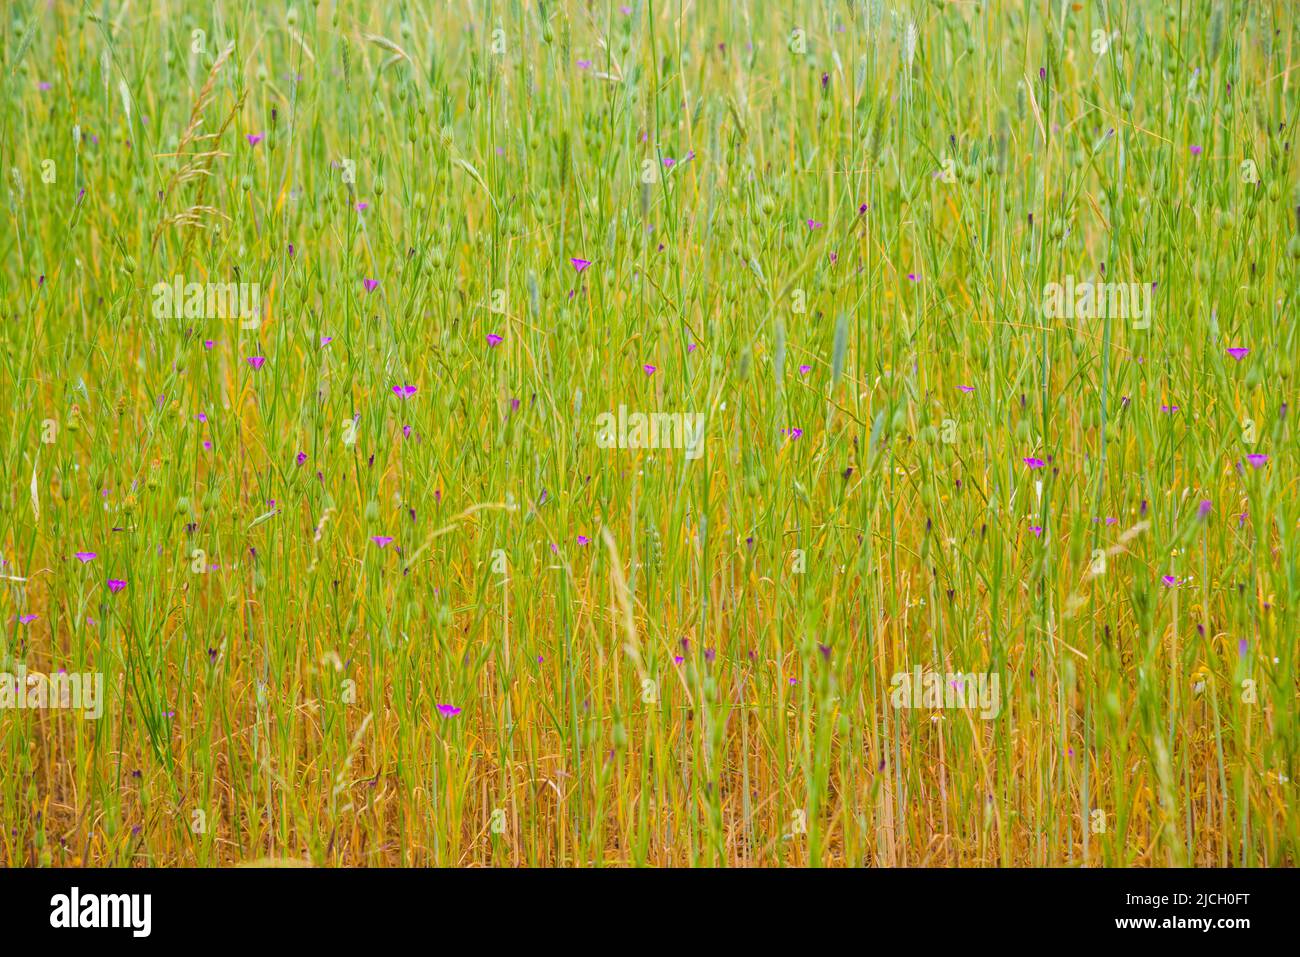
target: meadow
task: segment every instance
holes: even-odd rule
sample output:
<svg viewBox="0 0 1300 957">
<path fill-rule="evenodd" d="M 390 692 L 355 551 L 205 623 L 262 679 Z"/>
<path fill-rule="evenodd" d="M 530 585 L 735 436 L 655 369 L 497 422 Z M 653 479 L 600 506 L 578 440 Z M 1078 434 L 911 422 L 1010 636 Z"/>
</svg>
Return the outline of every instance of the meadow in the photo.
<svg viewBox="0 0 1300 957">
<path fill-rule="evenodd" d="M 23 866 L 1295 866 L 1299 856 L 1300 454 L 1295 425 L 1300 294 L 1299 25 L 1292 0 L 789 0 L 516 0 L 247 2 L 15 0 L 0 13 L 0 397 L 0 865 Z"/>
</svg>

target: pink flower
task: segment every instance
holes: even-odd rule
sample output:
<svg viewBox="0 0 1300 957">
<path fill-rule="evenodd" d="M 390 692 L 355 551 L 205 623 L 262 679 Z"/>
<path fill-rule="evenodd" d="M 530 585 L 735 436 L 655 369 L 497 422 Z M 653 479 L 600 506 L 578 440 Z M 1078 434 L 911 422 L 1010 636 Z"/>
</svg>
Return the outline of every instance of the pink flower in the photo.
<svg viewBox="0 0 1300 957">
<path fill-rule="evenodd" d="M 590 543 L 590 539 L 583 535 L 577 535 L 577 545 L 584 546 Z"/>
<path fill-rule="evenodd" d="M 367 293 L 373 292 L 379 285 L 379 280 L 370 278 L 364 278 L 363 283 Z"/>
<path fill-rule="evenodd" d="M 403 398 L 408 398 L 416 393 L 418 387 L 411 385 L 396 386 L 396 385 L 392 387 L 392 391 L 400 397 Z"/>
<path fill-rule="evenodd" d="M 436 706 L 438 713 L 444 717 L 454 717 L 462 713 L 462 708 L 447 704 L 437 704 Z"/>
<path fill-rule="evenodd" d="M 264 139 L 264 135 L 260 133 L 255 134 L 248 134 L 246 137 L 250 147 L 254 147 Z"/>
<path fill-rule="evenodd" d="M 109 588 L 112 593 L 117 593 L 126 587 L 127 583 L 126 580 L 110 579 L 106 582 Z"/>
<path fill-rule="evenodd" d="M 307 456 L 305 452 L 299 452 L 296 456 L 296 461 L 299 466 L 303 465 L 307 460 Z"/>
<path fill-rule="evenodd" d="M 590 261 L 579 258 L 571 258 L 570 261 L 574 268 L 578 273 L 582 273 L 590 265 Z"/>
<path fill-rule="evenodd" d="M 974 391 L 974 387 L 966 385 L 960 385 L 956 388 L 965 393 L 970 393 Z"/>
<path fill-rule="evenodd" d="M 75 557 L 84 564 L 89 562 L 97 557 L 97 553 L 84 551 L 81 551 L 74 553 L 74 558 Z"/>
<path fill-rule="evenodd" d="M 822 228 L 825 224 L 814 219 L 807 219 L 805 222 L 810 231 Z"/>
<path fill-rule="evenodd" d="M 642 366 L 646 375 L 649 376 L 653 375 L 656 370 L 656 367 L 652 365 L 647 364 Z"/>
<path fill-rule="evenodd" d="M 1250 352 L 1250 349 L 1245 347 L 1230 347 L 1225 351 L 1235 360 L 1239 362 Z"/>
<path fill-rule="evenodd" d="M 489 347 L 494 347 L 503 341 L 503 337 L 496 334 L 487 334 L 486 338 L 488 343 Z"/>
<path fill-rule="evenodd" d="M 381 549 L 385 547 L 394 540 L 392 536 L 372 536 L 371 539 Z"/>
<path fill-rule="evenodd" d="M 322 347 L 332 341 L 333 336 L 320 336 L 320 344 Z"/>
<path fill-rule="evenodd" d="M 1266 454 L 1258 453 L 1251 453 L 1246 456 L 1246 459 L 1252 467 L 1257 469 L 1262 467 L 1268 462 L 1269 458 Z"/>
<path fill-rule="evenodd" d="M 1197 145 L 1190 145 L 1190 151 L 1191 155 L 1198 156 L 1202 154 L 1203 150 L 1201 146 Z"/>
<path fill-rule="evenodd" d="M 254 370 L 260 370 L 266 360 L 265 357 L 259 356 L 255 356 L 251 357 L 247 357 L 246 360 Z"/>
<path fill-rule="evenodd" d="M 1025 457 L 1023 460 L 1027 466 L 1032 469 L 1041 468 L 1046 465 L 1042 459 L 1034 457 Z"/>
<path fill-rule="evenodd" d="M 38 619 L 40 615 L 34 614 L 28 614 L 17 617 L 20 624 L 27 624 Z"/>
<path fill-rule="evenodd" d="M 799 373 L 805 376 L 809 374 L 812 369 L 811 365 L 799 365 Z"/>
</svg>

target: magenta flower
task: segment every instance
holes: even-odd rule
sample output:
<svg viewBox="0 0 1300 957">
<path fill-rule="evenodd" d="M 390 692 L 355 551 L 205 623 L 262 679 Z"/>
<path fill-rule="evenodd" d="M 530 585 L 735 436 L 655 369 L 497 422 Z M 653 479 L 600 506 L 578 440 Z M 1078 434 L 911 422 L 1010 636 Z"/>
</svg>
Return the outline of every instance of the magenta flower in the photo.
<svg viewBox="0 0 1300 957">
<path fill-rule="evenodd" d="M 74 557 L 84 564 L 89 562 L 98 556 L 96 552 L 81 551 L 74 553 Z"/>
<path fill-rule="evenodd" d="M 643 365 L 643 369 L 648 377 L 649 376 L 653 375 L 656 370 L 655 366 L 647 364 Z"/>
<path fill-rule="evenodd" d="M 368 208 L 368 202 L 356 202 L 355 207 L 358 212 L 362 212 Z"/>
<path fill-rule="evenodd" d="M 320 344 L 322 347 L 332 341 L 333 336 L 320 336 Z"/>
<path fill-rule="evenodd" d="M 1261 453 L 1251 453 L 1246 456 L 1246 459 L 1252 467 L 1257 469 L 1262 467 L 1269 461 L 1269 457 L 1265 454 Z"/>
<path fill-rule="evenodd" d="M 1169 575 L 1164 575 L 1161 580 L 1166 587 L 1173 587 L 1178 584 L 1178 580 L 1175 576 Z"/>
<path fill-rule="evenodd" d="M 396 386 L 396 385 L 392 387 L 392 391 L 400 397 L 403 398 L 408 398 L 416 393 L 418 387 L 411 385 Z"/>
<path fill-rule="evenodd" d="M 812 370 L 811 365 L 805 365 L 799 365 L 799 373 L 805 376 L 809 374 Z"/>
<path fill-rule="evenodd" d="M 265 357 L 259 356 L 254 356 L 252 357 L 247 357 L 246 360 L 254 370 L 259 370 L 264 364 L 266 360 Z"/>
<path fill-rule="evenodd" d="M 216 341 L 212 340 L 204 340 L 203 345 L 205 349 L 210 350 L 214 347 Z"/>
<path fill-rule="evenodd" d="M 503 341 L 503 337 L 496 334 L 487 334 L 486 338 L 488 343 L 489 347 L 494 347 Z"/>
<path fill-rule="evenodd" d="M 805 222 L 810 231 L 825 227 L 823 223 L 814 219 L 807 219 Z"/>
<path fill-rule="evenodd" d="M 584 546 L 590 543 L 590 539 L 583 535 L 577 535 L 577 545 Z"/>
<path fill-rule="evenodd" d="M 108 587 L 112 593 L 117 593 L 126 587 L 127 583 L 125 580 L 113 579 L 109 579 L 107 582 Z"/>
<path fill-rule="evenodd" d="M 1046 465 L 1042 459 L 1035 457 L 1025 457 L 1023 460 L 1028 467 L 1032 469 L 1042 468 Z"/>
<path fill-rule="evenodd" d="M 1179 407 L 1175 405 L 1174 406 L 1166 405 L 1161 405 L 1161 411 L 1170 414 L 1172 414 L 1179 411 Z"/>
<path fill-rule="evenodd" d="M 974 391 L 974 387 L 967 385 L 958 385 L 957 387 L 961 392 L 966 393 L 970 393 Z"/>
<path fill-rule="evenodd" d="M 1209 500 L 1203 500 L 1199 503 L 1198 510 L 1198 516 L 1202 519 L 1207 518 L 1212 510 L 1212 502 Z"/>
<path fill-rule="evenodd" d="M 577 273 L 581 273 L 590 266 L 590 261 L 579 258 L 571 258 L 570 261 Z"/>
<path fill-rule="evenodd" d="M 260 133 L 255 134 L 248 134 L 246 137 L 250 147 L 254 147 L 264 139 L 264 135 Z"/>
<path fill-rule="evenodd" d="M 372 536 L 371 540 L 381 549 L 385 547 L 394 540 L 392 536 Z"/>
<path fill-rule="evenodd" d="M 364 278 L 363 283 L 367 293 L 373 292 L 379 285 L 379 280 L 371 278 Z"/>
<path fill-rule="evenodd" d="M 438 713 L 444 717 L 454 717 L 462 713 L 462 708 L 447 704 L 437 704 L 436 706 Z"/>
<path fill-rule="evenodd" d="M 1201 146 L 1197 145 L 1190 145 L 1190 151 L 1191 155 L 1198 156 L 1202 154 L 1203 150 Z"/>
<path fill-rule="evenodd" d="M 1041 537 L 1043 530 L 1041 526 L 1034 525 L 1029 527 L 1030 532 L 1036 536 Z"/>
<path fill-rule="evenodd" d="M 20 624 L 27 624 L 38 619 L 40 615 L 34 614 L 28 614 L 17 617 Z"/>
<path fill-rule="evenodd" d="M 1250 349 L 1245 347 L 1230 347 L 1225 351 L 1235 360 L 1239 362 L 1250 352 Z"/>
<path fill-rule="evenodd" d="M 590 60 L 579 59 L 576 62 L 579 69 L 585 70 L 590 69 L 594 62 Z"/>
</svg>

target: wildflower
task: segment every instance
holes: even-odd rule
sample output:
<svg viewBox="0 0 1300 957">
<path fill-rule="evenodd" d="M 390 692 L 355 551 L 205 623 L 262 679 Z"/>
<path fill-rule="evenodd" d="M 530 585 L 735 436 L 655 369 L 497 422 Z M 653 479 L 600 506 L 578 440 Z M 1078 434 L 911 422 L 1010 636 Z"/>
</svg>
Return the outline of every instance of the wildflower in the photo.
<svg viewBox="0 0 1300 957">
<path fill-rule="evenodd" d="M 246 360 L 254 370 L 260 370 L 266 360 L 264 356 L 253 356 L 251 357 L 247 357 Z"/>
<path fill-rule="evenodd" d="M 581 273 L 590 266 L 590 261 L 579 258 L 571 258 L 570 261 L 576 272 Z"/>
<path fill-rule="evenodd" d="M 1249 354 L 1250 349 L 1245 347 L 1229 347 L 1226 351 L 1233 359 L 1239 362 Z"/>
<path fill-rule="evenodd" d="M 590 543 L 590 539 L 583 535 L 579 534 L 576 539 L 579 546 L 584 546 Z"/>
<path fill-rule="evenodd" d="M 648 377 L 652 375 L 656 372 L 656 367 L 652 365 L 646 364 L 642 367 Z"/>
<path fill-rule="evenodd" d="M 111 593 L 116 593 L 125 588 L 127 583 L 125 580 L 113 579 L 106 581 Z"/>
<path fill-rule="evenodd" d="M 364 278 L 363 283 L 367 293 L 373 292 L 379 285 L 379 280 L 371 278 Z"/>
<path fill-rule="evenodd" d="M 1045 464 L 1042 459 L 1035 457 L 1026 457 L 1022 459 L 1028 467 L 1032 469 L 1042 468 Z"/>
<path fill-rule="evenodd" d="M 494 347 L 503 341 L 503 337 L 496 334 L 487 334 L 486 338 L 488 343 L 489 347 Z"/>
<path fill-rule="evenodd" d="M 264 139 L 264 135 L 260 133 L 248 134 L 246 138 L 251 148 L 254 147 Z"/>
<path fill-rule="evenodd" d="M 98 556 L 96 552 L 81 551 L 74 553 L 74 557 L 84 564 L 89 562 Z"/>
<path fill-rule="evenodd" d="M 814 219 L 806 219 L 806 223 L 810 231 L 822 228 L 825 224 Z"/>
<path fill-rule="evenodd" d="M 371 540 L 381 549 L 385 547 L 394 540 L 392 536 L 371 536 Z"/>
<path fill-rule="evenodd" d="M 1246 459 L 1252 467 L 1257 469 L 1262 467 L 1268 462 L 1269 458 L 1266 454 L 1260 453 L 1251 453 L 1246 456 Z"/>
<path fill-rule="evenodd" d="M 436 707 L 439 714 L 445 717 L 454 717 L 461 714 L 462 708 L 448 704 L 438 704 Z"/>
<path fill-rule="evenodd" d="M 400 386 L 396 385 L 392 387 L 392 391 L 400 397 L 403 398 L 408 398 L 416 393 L 418 387 L 411 385 L 404 385 Z"/>
</svg>

